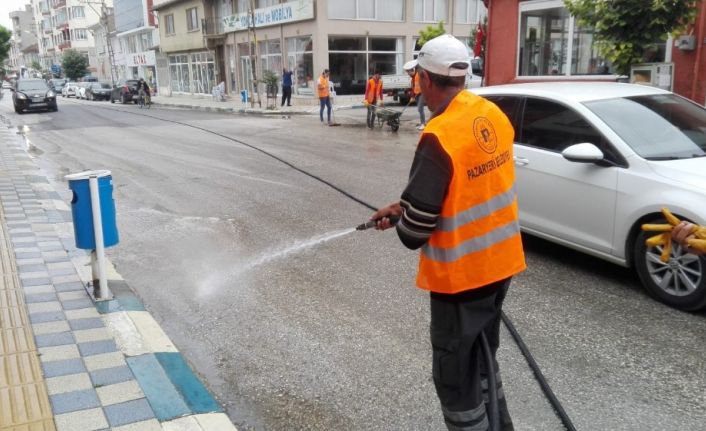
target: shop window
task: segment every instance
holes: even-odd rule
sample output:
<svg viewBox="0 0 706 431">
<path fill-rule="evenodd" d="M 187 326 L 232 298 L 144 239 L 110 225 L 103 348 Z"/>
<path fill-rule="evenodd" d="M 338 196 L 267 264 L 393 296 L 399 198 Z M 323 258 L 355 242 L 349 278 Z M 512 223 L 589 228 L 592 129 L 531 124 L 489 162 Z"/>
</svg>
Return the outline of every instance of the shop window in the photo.
<svg viewBox="0 0 706 431">
<path fill-rule="evenodd" d="M 389 21 L 403 21 L 405 0 L 328 0 L 328 15 L 330 19 L 372 20 Z"/>
<path fill-rule="evenodd" d="M 535 76 L 607 74 L 613 73 L 610 63 L 599 55 L 595 42 L 593 29 L 579 26 L 564 7 L 562 0 L 527 2 L 520 4 L 520 39 L 518 76 Z"/>
<path fill-rule="evenodd" d="M 314 85 L 313 80 L 316 75 L 313 70 L 313 42 L 311 36 L 304 36 L 302 37 L 295 37 L 286 39 L 287 49 L 287 61 L 288 69 L 294 73 L 293 79 L 294 91 L 298 94 L 313 94 Z"/>
<path fill-rule="evenodd" d="M 414 0 L 414 22 L 432 22 L 447 21 L 447 0 Z"/>
<path fill-rule="evenodd" d="M 281 40 L 277 39 L 276 40 L 260 41 L 259 44 L 261 67 L 262 71 L 268 70 L 273 72 L 278 75 L 281 74 L 282 68 L 282 61 L 280 41 Z"/>
<path fill-rule="evenodd" d="M 190 77 L 188 59 L 188 55 L 176 55 L 174 56 L 169 56 L 170 84 L 171 90 L 175 92 L 190 92 Z"/>
<path fill-rule="evenodd" d="M 401 69 L 403 62 L 404 51 L 402 38 L 348 37 L 331 36 L 329 40 L 329 62 L 331 74 L 331 79 L 337 86 L 336 90 L 338 94 L 364 94 L 365 84 L 373 72 L 377 71 L 383 74 L 403 73 Z"/>
</svg>

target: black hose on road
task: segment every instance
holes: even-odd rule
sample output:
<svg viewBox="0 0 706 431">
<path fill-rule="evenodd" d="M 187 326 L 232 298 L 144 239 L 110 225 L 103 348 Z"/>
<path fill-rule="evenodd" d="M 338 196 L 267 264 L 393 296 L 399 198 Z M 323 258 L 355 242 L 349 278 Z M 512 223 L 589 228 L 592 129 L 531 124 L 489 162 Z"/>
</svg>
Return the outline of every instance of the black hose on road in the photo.
<svg viewBox="0 0 706 431">
<path fill-rule="evenodd" d="M 512 337 L 525 358 L 542 390 L 567 431 L 576 431 L 575 427 L 549 385 L 534 358 L 507 315 L 502 310 L 501 318 Z M 377 208 L 328 181 L 301 168 L 271 153 L 253 145 L 220 133 L 197 126 L 173 120 L 169 120 L 152 115 L 127 111 L 117 110 L 121 112 L 131 113 L 200 130 L 240 144 L 259 152 L 278 161 L 295 170 L 326 185 L 352 200 L 364 206 L 373 211 L 377 211 Z M 495 416 L 498 421 L 497 389 L 495 380 L 495 373 L 490 372 L 493 367 L 491 354 L 490 365 L 488 369 L 488 381 L 490 402 L 491 412 L 491 424 L 493 420 L 493 404 L 495 404 Z M 487 339 L 481 331 L 481 343 L 487 346 Z M 499 430 L 499 428 L 491 428 L 491 430 Z M 488 345 L 488 353 L 490 352 Z"/>
</svg>

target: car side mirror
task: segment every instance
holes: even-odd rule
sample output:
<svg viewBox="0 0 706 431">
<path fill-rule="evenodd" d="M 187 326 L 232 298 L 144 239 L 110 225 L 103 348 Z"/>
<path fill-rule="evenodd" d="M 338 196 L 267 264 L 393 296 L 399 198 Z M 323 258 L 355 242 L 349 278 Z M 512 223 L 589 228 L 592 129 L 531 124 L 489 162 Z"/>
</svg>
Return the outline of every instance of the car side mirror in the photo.
<svg viewBox="0 0 706 431">
<path fill-rule="evenodd" d="M 604 160 L 604 154 L 598 147 L 591 143 L 578 143 L 580 144 L 575 144 L 568 147 L 562 151 L 562 156 L 569 161 L 580 163 L 596 163 Z"/>
</svg>

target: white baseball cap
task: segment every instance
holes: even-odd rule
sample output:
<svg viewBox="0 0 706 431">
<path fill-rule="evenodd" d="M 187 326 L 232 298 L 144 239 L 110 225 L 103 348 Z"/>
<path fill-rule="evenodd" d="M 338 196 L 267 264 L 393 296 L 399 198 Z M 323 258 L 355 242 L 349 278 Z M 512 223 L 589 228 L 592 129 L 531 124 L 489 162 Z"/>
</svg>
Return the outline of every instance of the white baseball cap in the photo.
<svg viewBox="0 0 706 431">
<path fill-rule="evenodd" d="M 404 65 L 406 70 L 408 65 L 412 68 L 418 66 L 432 73 L 444 76 L 465 76 L 468 72 L 470 66 L 469 61 L 469 51 L 465 44 L 450 34 L 444 34 L 426 42 L 422 47 L 416 60 L 409 62 Z"/>
</svg>

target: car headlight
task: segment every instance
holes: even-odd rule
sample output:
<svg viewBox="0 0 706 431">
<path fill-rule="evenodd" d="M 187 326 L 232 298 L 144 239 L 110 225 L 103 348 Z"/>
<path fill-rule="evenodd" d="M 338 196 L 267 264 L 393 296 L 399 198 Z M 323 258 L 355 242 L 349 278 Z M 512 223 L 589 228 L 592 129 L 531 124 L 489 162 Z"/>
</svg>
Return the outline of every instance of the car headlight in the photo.
<svg viewBox="0 0 706 431">
<path fill-rule="evenodd" d="M 28 98 L 27 97 L 24 93 L 18 93 L 20 92 L 16 93 L 16 95 L 17 99 L 23 100 Z"/>
<path fill-rule="evenodd" d="M 56 93 L 53 91 L 51 90 L 47 92 L 46 97 L 51 98 L 56 96 Z"/>
</svg>

